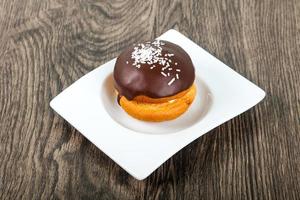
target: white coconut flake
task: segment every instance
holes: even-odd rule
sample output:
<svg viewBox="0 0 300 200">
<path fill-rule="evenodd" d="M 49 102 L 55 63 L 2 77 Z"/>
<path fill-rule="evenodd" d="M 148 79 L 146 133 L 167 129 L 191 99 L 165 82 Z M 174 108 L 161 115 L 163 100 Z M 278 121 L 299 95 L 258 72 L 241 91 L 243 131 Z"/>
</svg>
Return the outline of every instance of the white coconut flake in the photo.
<svg viewBox="0 0 300 200">
<path fill-rule="evenodd" d="M 133 52 L 131 53 L 131 57 L 133 61 L 132 65 L 138 68 L 140 68 L 143 64 L 143 67 L 145 66 L 144 63 L 145 64 L 149 65 L 150 69 L 154 69 L 158 64 L 161 68 L 160 69 L 160 73 L 165 77 L 171 77 L 170 73 L 173 69 L 171 66 L 172 61 L 171 57 L 175 56 L 173 55 L 175 54 L 169 53 L 162 54 L 162 46 L 166 44 L 164 43 L 159 40 L 155 40 L 152 42 L 141 43 L 134 45 Z M 176 69 L 176 73 L 168 83 L 168 85 L 172 85 L 175 80 L 179 79 L 180 69 Z M 178 65 L 177 61 L 176 63 L 172 62 L 177 66 Z M 125 64 L 129 64 L 128 60 Z M 167 69 L 167 73 L 163 71 Z"/>
<path fill-rule="evenodd" d="M 163 72 L 161 72 L 162 75 L 166 77 L 168 77 L 166 76 L 168 75 Z"/>
<path fill-rule="evenodd" d="M 174 76 L 168 83 L 169 87 L 175 80 Z"/>
<path fill-rule="evenodd" d="M 131 58 L 134 60 L 133 65 L 137 66 L 140 63 L 144 64 L 147 63 L 147 64 L 160 63 L 164 60 L 164 57 L 162 57 L 162 50 L 161 45 L 164 45 L 159 40 L 155 40 L 155 41 L 151 43 L 139 44 L 138 45 L 134 47 L 134 50 L 131 55 Z M 164 65 L 164 63 L 161 64 Z"/>
<path fill-rule="evenodd" d="M 162 68 L 163 71 L 169 67 L 170 67 L 170 64 L 167 62 L 165 67 Z"/>
</svg>

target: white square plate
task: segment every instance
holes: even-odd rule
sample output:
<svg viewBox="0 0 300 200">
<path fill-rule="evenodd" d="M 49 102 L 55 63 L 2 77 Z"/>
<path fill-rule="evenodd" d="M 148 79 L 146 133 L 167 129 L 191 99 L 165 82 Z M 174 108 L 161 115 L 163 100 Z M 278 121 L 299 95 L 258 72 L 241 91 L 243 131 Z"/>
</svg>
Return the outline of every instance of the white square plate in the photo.
<svg viewBox="0 0 300 200">
<path fill-rule="evenodd" d="M 196 69 L 196 77 L 197 95 L 195 100 L 187 112 L 177 119 L 168 122 L 154 123 L 145 122 L 134 119 L 128 115 L 118 106 L 113 88 L 112 74 L 115 62 L 114 59 L 85 75 L 62 92 L 50 102 L 50 106 L 60 115 L 72 125 L 88 139 L 125 170 L 137 179 L 142 180 L 148 176 L 169 158 L 181 149 L 196 139 L 214 128 L 238 115 L 252 107 L 264 98 L 265 92 L 261 89 L 237 73 L 193 42 L 175 30 L 169 30 L 158 38 L 166 40 L 177 44 L 187 51 L 191 57 Z"/>
</svg>

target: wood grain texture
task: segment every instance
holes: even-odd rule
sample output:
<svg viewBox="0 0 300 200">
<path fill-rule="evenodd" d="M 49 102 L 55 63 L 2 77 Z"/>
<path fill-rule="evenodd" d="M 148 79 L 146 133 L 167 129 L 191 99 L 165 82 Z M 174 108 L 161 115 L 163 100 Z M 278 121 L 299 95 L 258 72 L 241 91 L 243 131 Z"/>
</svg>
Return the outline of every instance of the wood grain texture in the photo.
<svg viewBox="0 0 300 200">
<path fill-rule="evenodd" d="M 300 0 L 264 0 L 260 1 L 244 0 L 227 1 L 219 0 L 215 1 L 205 0 L 145 1 L 127 0 L 123 1 L 37 0 L 18 1 L 0 0 L 0 199 L 156 199 L 300 199 L 300 21 Z M 171 28 L 177 29 L 241 74 L 266 90 L 267 95 L 264 101 L 247 112 L 211 131 L 176 154 L 144 181 L 137 181 L 129 175 L 49 108 L 50 100 L 77 79 L 91 70 L 116 56 L 127 46 L 135 42 L 153 39 Z"/>
</svg>

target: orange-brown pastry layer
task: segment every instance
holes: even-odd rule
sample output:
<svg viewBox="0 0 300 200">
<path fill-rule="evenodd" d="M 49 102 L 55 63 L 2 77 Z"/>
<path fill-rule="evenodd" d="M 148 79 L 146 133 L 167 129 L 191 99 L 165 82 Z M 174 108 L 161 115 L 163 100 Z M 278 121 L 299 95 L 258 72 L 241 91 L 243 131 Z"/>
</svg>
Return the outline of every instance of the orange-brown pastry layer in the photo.
<svg viewBox="0 0 300 200">
<path fill-rule="evenodd" d="M 153 98 L 142 95 L 138 96 L 133 99 L 134 100 L 140 103 L 164 103 L 172 100 L 177 99 L 185 95 L 188 91 L 192 89 L 192 87 L 188 88 L 188 89 L 181 92 L 175 95 L 167 97 L 159 98 Z"/>
<path fill-rule="evenodd" d="M 120 99 L 119 102 L 121 106 L 127 113 L 133 117 L 141 120 L 150 121 L 154 121 L 156 122 L 170 120 L 174 119 L 178 117 L 185 112 L 193 101 L 195 97 L 196 93 L 196 88 L 194 84 L 190 88 L 173 96 L 169 97 L 155 99 L 144 96 L 139 96 L 132 100 L 128 100 L 123 95 Z"/>
</svg>

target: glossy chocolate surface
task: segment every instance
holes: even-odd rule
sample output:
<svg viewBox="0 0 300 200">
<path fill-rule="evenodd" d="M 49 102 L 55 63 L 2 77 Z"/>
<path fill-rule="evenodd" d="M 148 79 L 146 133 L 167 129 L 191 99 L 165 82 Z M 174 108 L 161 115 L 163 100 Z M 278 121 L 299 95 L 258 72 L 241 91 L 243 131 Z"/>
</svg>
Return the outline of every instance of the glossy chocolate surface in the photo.
<svg viewBox="0 0 300 200">
<path fill-rule="evenodd" d="M 193 84 L 195 77 L 194 67 L 191 59 L 187 53 L 179 46 L 170 42 L 154 40 L 156 41 L 131 46 L 121 53 L 116 62 L 113 75 L 115 83 L 115 87 L 121 96 L 124 96 L 131 101 L 135 96 L 144 95 L 153 98 L 161 98 L 175 95 L 178 93 L 187 89 Z"/>
</svg>

